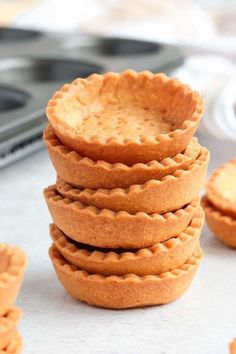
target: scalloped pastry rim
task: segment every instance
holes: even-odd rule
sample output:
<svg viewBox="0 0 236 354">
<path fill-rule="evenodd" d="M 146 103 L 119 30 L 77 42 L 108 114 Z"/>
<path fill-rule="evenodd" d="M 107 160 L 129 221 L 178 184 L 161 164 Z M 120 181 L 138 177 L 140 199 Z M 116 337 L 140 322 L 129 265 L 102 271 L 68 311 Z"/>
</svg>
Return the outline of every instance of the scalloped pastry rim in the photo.
<svg viewBox="0 0 236 354">
<path fill-rule="evenodd" d="M 99 274 L 92 274 L 73 265 L 65 261 L 63 257 L 53 244 L 49 249 L 49 255 L 53 263 L 71 275 L 75 276 L 80 279 L 94 281 L 96 280 L 106 282 L 113 282 L 118 283 L 134 281 L 133 282 L 158 281 L 169 278 L 176 278 L 187 272 L 187 273 L 200 264 L 200 262 L 203 256 L 203 252 L 200 248 L 182 265 L 178 268 L 158 275 L 147 275 L 139 276 L 132 273 L 128 274 L 122 276 L 112 275 L 107 276 Z"/>
<path fill-rule="evenodd" d="M 67 156 L 72 160 L 76 161 L 79 165 L 90 166 L 96 168 L 101 168 L 107 171 L 114 170 L 142 170 L 151 170 L 154 168 L 160 168 L 160 170 L 173 165 L 178 164 L 178 159 L 184 159 L 191 158 L 194 152 L 198 151 L 198 154 L 195 155 L 198 156 L 200 149 L 200 145 L 196 136 L 191 139 L 184 152 L 178 154 L 172 157 L 167 157 L 160 161 L 152 160 L 147 163 L 141 163 L 143 162 L 136 163 L 130 166 L 125 164 L 121 162 L 112 164 L 111 162 L 101 160 L 95 161 L 88 157 L 84 157 L 80 155 L 77 151 L 73 150 L 60 142 L 53 129 L 52 125 L 48 125 L 44 130 L 43 134 L 45 143 L 53 149 L 59 151 L 62 155 Z M 54 145 L 49 143 L 53 141 L 57 140 L 57 144 Z M 50 138 L 46 135 L 54 135 Z M 49 131 L 50 128 L 53 131 Z M 65 152 L 65 149 L 69 151 Z"/>
<path fill-rule="evenodd" d="M 77 201 L 71 200 L 73 199 L 63 197 L 57 190 L 56 185 L 52 185 L 44 189 L 44 195 L 46 200 L 51 200 L 55 203 L 60 203 L 66 206 L 77 209 L 77 211 L 91 215 L 95 217 L 102 217 L 102 218 L 106 217 L 110 219 L 113 218 L 126 218 L 124 217 L 138 219 L 142 218 L 147 220 L 147 219 L 151 220 L 160 219 L 164 221 L 172 217 L 180 218 L 184 213 L 190 213 L 198 207 L 200 201 L 200 197 L 194 198 L 191 202 L 179 209 L 175 211 L 171 212 L 167 212 L 163 214 L 156 213 L 148 214 L 144 212 L 138 212 L 131 214 L 126 211 L 120 211 L 116 212 L 112 210 L 108 209 L 100 209 L 94 206 L 84 204 L 83 202 Z"/>
<path fill-rule="evenodd" d="M 114 263 L 123 261 L 125 257 L 125 261 L 143 258 L 155 256 L 160 252 L 164 252 L 175 247 L 177 244 L 186 242 L 188 240 L 195 237 L 198 232 L 200 237 L 200 231 L 202 227 L 204 220 L 204 213 L 201 207 L 198 207 L 188 227 L 178 235 L 166 241 L 159 243 L 153 245 L 153 246 L 142 248 L 138 250 L 133 252 L 125 251 L 120 254 L 116 253 L 115 249 L 110 250 L 109 252 L 105 252 L 99 251 L 99 249 L 92 251 L 88 251 L 82 248 L 78 248 L 73 244 L 68 241 L 65 234 L 54 224 L 50 224 L 50 233 L 52 241 L 56 246 L 59 241 L 58 238 L 55 242 L 55 238 L 52 235 L 54 231 L 53 230 L 54 226 L 57 232 L 61 233 L 61 239 L 65 239 L 67 243 L 67 246 L 59 246 L 62 248 L 66 249 L 71 255 L 75 256 L 77 255 L 82 258 L 86 259 L 90 258 L 93 262 L 94 261 L 102 263 L 104 262 L 108 263 L 110 262 Z M 141 254 L 144 249 L 151 252 L 148 256 L 144 256 Z M 73 252 L 68 249 L 68 246 L 72 247 L 76 250 Z M 114 255 L 117 257 L 114 259 Z"/>
<path fill-rule="evenodd" d="M 191 95 L 196 100 L 196 106 L 191 118 L 184 121 L 181 127 L 174 130 L 168 133 L 159 134 L 154 137 L 145 137 L 133 139 L 128 139 L 121 136 L 117 137 L 118 136 L 109 137 L 104 141 L 96 135 L 85 137 L 80 135 L 76 135 L 77 140 L 85 142 L 90 144 L 110 147 L 115 146 L 122 146 L 133 145 L 137 146 L 158 144 L 166 140 L 172 140 L 178 137 L 185 131 L 196 125 L 201 119 L 203 112 L 203 100 L 197 91 L 191 90 L 189 86 L 181 83 L 180 81 L 174 78 L 170 78 L 162 73 L 154 74 L 148 71 L 145 71 L 137 73 L 133 70 L 128 69 L 119 74 L 117 73 L 109 72 L 105 74 L 93 74 L 84 79 L 80 78 L 75 80 L 70 84 L 65 84 L 60 90 L 56 91 L 52 98 L 50 99 L 46 108 L 46 113 L 48 118 L 51 123 L 57 121 L 56 125 L 62 125 L 61 119 L 58 119 L 55 108 L 68 92 L 76 86 L 78 82 L 91 81 L 95 77 L 105 77 L 103 78 L 118 76 L 122 77 L 128 75 L 135 77 L 142 75 L 148 79 L 159 78 L 164 84 L 171 83 L 172 87 L 176 86 L 180 89 L 187 95 Z M 63 130 L 70 132 L 66 134 L 72 135 L 70 129 L 63 126 Z"/>
</svg>

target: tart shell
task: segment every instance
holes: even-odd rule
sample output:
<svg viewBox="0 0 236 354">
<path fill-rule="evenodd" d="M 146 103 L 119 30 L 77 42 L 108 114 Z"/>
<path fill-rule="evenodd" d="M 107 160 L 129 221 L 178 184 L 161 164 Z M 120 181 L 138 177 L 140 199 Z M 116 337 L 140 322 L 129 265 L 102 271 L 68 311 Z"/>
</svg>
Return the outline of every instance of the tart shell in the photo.
<svg viewBox="0 0 236 354">
<path fill-rule="evenodd" d="M 18 332 L 15 332 L 15 334 L 11 341 L 8 345 L 7 347 L 2 350 L 0 350 L 0 354 L 21 354 L 23 349 L 23 341 L 21 337 Z"/>
<path fill-rule="evenodd" d="M 20 248 L 10 246 L 6 244 L 0 244 L 0 257 L 1 261 L 0 266 L 0 316 L 4 315 L 13 305 L 15 302 L 21 285 L 27 264 L 27 259 L 25 254 Z M 1 272 L 1 267 L 5 266 L 4 267 Z"/>
<path fill-rule="evenodd" d="M 199 244 L 199 239 L 204 218 L 203 210 L 199 208 L 196 212 L 189 226 L 181 233 L 176 237 L 162 243 L 159 243 L 149 248 L 143 248 L 132 252 L 124 249 L 116 251 L 112 251 L 108 249 L 90 248 L 85 245 L 72 243 L 54 224 L 50 225 L 50 234 L 53 242 L 57 249 L 68 262 L 91 273 L 98 273 L 104 275 L 116 275 L 121 276 L 126 274 L 133 273 L 140 276 L 147 275 L 164 273 L 179 267 L 189 259 Z"/>
<path fill-rule="evenodd" d="M 47 146 L 50 158 L 59 176 L 64 180 L 74 186 L 85 188 L 97 189 L 102 188 L 112 189 L 115 188 L 125 188 L 135 184 L 143 184 L 152 179 L 161 179 L 166 175 L 171 174 L 178 169 L 184 169 L 192 163 L 197 157 L 200 151 L 200 146 L 198 143 L 196 138 L 192 138 L 190 142 L 183 153 L 180 153 L 172 158 L 168 157 L 159 162 L 157 161 L 151 161 L 146 164 L 140 163 L 130 166 L 120 163 L 113 164 L 103 161 L 94 161 L 86 157 L 80 156 L 77 152 L 72 150 L 61 143 L 55 134 L 52 127 L 48 126 L 44 132 L 44 140 Z"/>
<path fill-rule="evenodd" d="M 128 70 L 120 74 L 110 73 L 102 75 L 93 74 L 86 79 L 78 79 L 69 84 L 63 86 L 61 90 L 57 91 L 49 102 L 46 111 L 47 116 L 57 135 L 63 144 L 76 151 L 83 156 L 87 156 L 93 160 L 102 160 L 112 163 L 120 162 L 130 165 L 141 162 L 145 163 L 154 160 L 160 161 L 167 157 L 172 157 L 184 151 L 196 130 L 203 113 L 203 103 L 199 94 L 177 80 L 168 78 L 165 74 L 153 74 L 147 71 L 139 73 Z M 101 112 L 102 107 L 107 107 L 114 104 L 123 107 L 128 107 L 131 101 L 131 107 L 143 107 L 143 115 L 146 109 L 154 112 L 174 126 L 170 131 L 153 134 L 141 134 L 137 131 L 136 136 L 130 133 L 135 131 L 132 121 L 126 120 L 122 127 L 126 133 L 119 132 L 121 128 L 112 109 L 106 118 L 99 123 L 102 127 L 98 125 L 92 134 L 90 123 L 87 128 L 87 120 L 93 113 L 94 117 Z M 146 122 L 144 116 L 140 128 L 143 133 Z M 77 127 L 78 121 L 79 115 L 81 124 Z M 68 118 L 67 111 L 71 112 Z"/>
<path fill-rule="evenodd" d="M 16 327 L 22 315 L 22 311 L 18 308 L 17 307 L 13 307 L 8 310 L 8 311 L 4 316 L 0 317 L 0 350 L 2 350 L 7 347 L 13 338 L 16 332 Z"/>
<path fill-rule="evenodd" d="M 217 238 L 221 241 L 226 245 L 233 248 L 236 248 L 236 219 L 231 218 L 230 216 L 224 215 L 213 206 L 206 197 L 203 197 L 202 201 L 202 205 L 204 209 L 206 218 L 206 221 L 209 227 Z"/>
<path fill-rule="evenodd" d="M 175 300 L 185 292 L 189 286 L 197 269 L 202 257 L 200 250 L 197 250 L 194 254 L 186 263 L 170 272 L 163 273 L 159 275 L 147 275 L 142 277 L 132 274 L 128 274 L 120 277 L 113 275 L 106 277 L 99 274 L 91 274 L 72 265 L 65 261 L 54 245 L 48 251 L 58 278 L 64 287 L 69 293 L 74 298 L 95 306 L 113 309 L 122 309 L 155 305 L 165 304 Z"/>
<path fill-rule="evenodd" d="M 230 344 L 229 346 L 230 354 L 236 354 L 236 337 Z"/>
<path fill-rule="evenodd" d="M 229 162 L 220 166 L 219 168 L 215 170 L 209 179 L 207 183 L 206 189 L 207 197 L 214 207 L 220 211 L 224 214 L 233 217 L 231 218 L 236 218 L 236 205 L 235 200 L 230 200 L 229 194 L 232 195 L 232 189 L 235 188 L 236 165 L 236 159 L 234 159 Z M 232 172 L 234 172 L 234 176 L 232 176 Z M 236 190 L 235 193 L 236 196 Z"/>
<path fill-rule="evenodd" d="M 202 148 L 198 159 L 185 170 L 177 170 L 171 175 L 166 176 L 159 180 L 151 180 L 142 185 L 133 185 L 126 189 L 117 188 L 112 190 L 104 189 L 93 190 L 91 189 L 81 189 L 75 188 L 66 182 L 58 178 L 57 183 L 57 191 L 66 198 L 80 201 L 88 205 L 92 205 L 100 209 L 109 209 L 115 211 L 126 211 L 132 214 L 141 211 L 149 214 L 154 213 L 158 213 L 162 214 L 168 212 L 179 209 L 183 206 L 187 204 L 197 196 L 204 184 L 209 158 L 209 153 L 207 149 Z"/>
<path fill-rule="evenodd" d="M 54 223 L 70 238 L 78 242 L 98 247 L 113 248 L 142 248 L 151 246 L 156 243 L 165 241 L 181 233 L 188 225 L 192 219 L 195 211 L 199 204 L 199 198 L 194 199 L 190 204 L 172 213 L 167 213 L 162 215 L 156 214 L 149 215 L 142 212 L 137 213 L 133 215 L 126 212 L 116 212 L 106 209 L 100 210 L 92 206 L 88 206 L 80 202 L 71 200 L 71 199 L 62 197 L 57 191 L 54 185 L 44 189 L 44 195 L 51 215 Z"/>
</svg>

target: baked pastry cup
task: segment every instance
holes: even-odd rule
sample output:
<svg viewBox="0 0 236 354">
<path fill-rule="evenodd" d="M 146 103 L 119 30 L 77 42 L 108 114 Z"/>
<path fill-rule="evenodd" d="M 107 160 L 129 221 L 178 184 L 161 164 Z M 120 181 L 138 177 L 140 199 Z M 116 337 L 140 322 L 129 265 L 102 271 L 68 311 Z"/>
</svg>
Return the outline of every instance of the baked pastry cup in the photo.
<svg viewBox="0 0 236 354">
<path fill-rule="evenodd" d="M 16 307 L 11 307 L 6 313 L 6 314 L 1 317 L 0 318 L 0 350 L 2 350 L 8 346 L 13 338 L 16 332 L 16 327 L 22 315 L 22 310 Z"/>
<path fill-rule="evenodd" d="M 18 332 L 15 332 L 15 333 L 9 344 L 8 343 L 7 347 L 2 350 L 0 350 L 0 354 L 18 354 L 22 353 L 23 347 L 23 342 L 21 337 Z"/>
<path fill-rule="evenodd" d="M 236 248 L 236 220 L 229 216 L 223 214 L 214 207 L 207 198 L 208 197 L 203 197 L 202 200 L 202 205 L 204 209 L 206 218 L 206 221 L 209 227 L 217 238 L 221 241 L 226 245 L 233 248 Z"/>
<path fill-rule="evenodd" d="M 6 244 L 0 244 L 0 316 L 4 315 L 13 305 L 15 302 L 21 285 L 27 264 L 27 259 L 25 254 L 20 248 L 11 246 Z"/>
<path fill-rule="evenodd" d="M 159 275 L 146 275 L 141 277 L 134 274 L 127 274 L 123 276 L 109 275 L 111 276 L 105 276 L 98 274 L 91 274 L 74 266 L 67 262 L 53 245 L 48 251 L 58 278 L 64 287 L 72 297 L 88 303 L 88 304 L 106 308 L 117 309 L 121 309 L 154 305 L 165 304 L 175 300 L 185 292 L 189 286 L 201 260 L 202 255 L 199 249 L 181 266 L 169 272 L 163 273 Z"/>
<path fill-rule="evenodd" d="M 134 184 L 143 184 L 152 179 L 161 179 L 166 175 L 171 174 L 175 171 L 181 169 L 185 169 L 198 157 L 200 150 L 200 146 L 196 138 L 192 138 L 184 151 L 176 155 L 172 158 L 168 157 L 159 162 L 157 161 L 151 161 L 147 163 L 140 163 L 130 166 L 120 163 L 113 164 L 103 161 L 94 161 L 86 157 L 83 157 L 76 152 L 61 143 L 54 132 L 52 127 L 48 126 L 44 132 L 44 140 L 48 149 L 49 155 L 57 173 L 62 179 L 71 184 L 78 187 L 95 189 L 104 188 L 110 189 L 117 188 L 126 188 Z"/>
<path fill-rule="evenodd" d="M 230 344 L 229 346 L 230 354 L 236 354 L 236 337 Z"/>
<path fill-rule="evenodd" d="M 149 214 L 154 213 L 158 213 L 162 214 L 168 212 L 178 209 L 187 204 L 197 196 L 204 184 L 209 158 L 209 153 L 207 149 L 201 148 L 200 156 L 194 162 L 184 170 L 176 170 L 172 175 L 168 175 L 159 180 L 151 180 L 142 185 L 133 185 L 126 189 L 117 188 L 112 190 L 104 189 L 93 190 L 91 189 L 79 189 L 58 178 L 57 183 L 57 189 L 62 196 L 74 200 L 80 201 L 88 205 L 92 205 L 100 209 L 109 209 L 115 211 L 126 211 L 132 214 L 141 211 Z"/>
<path fill-rule="evenodd" d="M 139 212 L 133 215 L 126 212 L 116 212 L 106 209 L 100 210 L 92 206 L 88 206 L 80 202 L 71 200 L 60 195 L 54 186 L 50 186 L 44 190 L 44 194 L 47 205 L 54 223 L 70 238 L 78 242 L 98 247 L 113 248 L 142 248 L 151 246 L 156 243 L 165 241 L 181 233 L 188 225 L 192 219 L 195 211 L 199 204 L 199 198 L 195 199 L 181 209 L 171 213 L 167 213 L 162 215 L 156 214 L 149 215 L 143 212 Z"/>
<path fill-rule="evenodd" d="M 172 238 L 165 242 L 156 244 L 148 248 L 144 248 L 137 250 L 116 249 L 116 250 L 97 248 L 73 242 L 54 224 L 50 224 L 50 233 L 52 241 L 65 260 L 81 269 L 88 271 L 90 273 L 98 273 L 106 276 L 111 275 L 116 275 L 121 276 L 126 274 L 133 273 L 140 276 L 153 274 L 157 275 L 177 268 L 186 262 L 191 256 L 199 244 L 199 239 L 204 218 L 204 214 L 200 206 L 189 225 L 184 231 L 174 238 Z"/>
<path fill-rule="evenodd" d="M 236 182 L 235 184 L 236 178 L 236 159 L 234 159 L 229 162 L 222 165 L 217 169 L 213 173 L 209 179 L 206 188 L 207 197 L 214 207 L 220 211 L 224 214 L 236 218 Z"/>
<path fill-rule="evenodd" d="M 63 144 L 76 151 L 83 156 L 87 156 L 93 160 L 102 160 L 112 163 L 120 162 L 130 165 L 141 162 L 145 163 L 154 160 L 160 161 L 167 157 L 172 157 L 184 151 L 195 132 L 203 113 L 203 103 L 200 95 L 181 83 L 176 79 L 171 79 L 163 74 L 153 74 L 147 71 L 137 73 L 131 70 L 127 70 L 120 74 L 116 73 L 109 73 L 102 75 L 94 74 L 85 79 L 78 79 L 69 84 L 64 85 L 60 90 L 56 92 L 48 104 L 46 111 L 47 116 L 57 135 Z"/>
</svg>

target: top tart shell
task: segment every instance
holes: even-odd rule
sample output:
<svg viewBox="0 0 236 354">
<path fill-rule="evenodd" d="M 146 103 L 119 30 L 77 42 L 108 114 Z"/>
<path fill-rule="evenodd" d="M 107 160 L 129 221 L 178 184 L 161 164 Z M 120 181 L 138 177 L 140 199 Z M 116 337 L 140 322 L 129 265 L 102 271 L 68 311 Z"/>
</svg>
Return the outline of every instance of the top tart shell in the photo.
<svg viewBox="0 0 236 354">
<path fill-rule="evenodd" d="M 136 73 L 130 69 L 120 74 L 116 73 L 109 73 L 102 75 L 94 74 L 85 79 L 78 79 L 69 84 L 63 86 L 61 90 L 57 91 L 49 102 L 46 110 L 47 116 L 57 135 L 62 143 L 81 154 L 94 160 L 102 160 L 112 163 L 123 163 L 130 165 L 141 162 L 146 163 L 153 160 L 160 161 L 167 157 L 172 157 L 184 151 L 195 132 L 203 113 L 203 104 L 200 95 L 175 79 L 171 79 L 163 74 L 153 74 L 147 71 Z"/>
<path fill-rule="evenodd" d="M 172 158 L 168 157 L 159 162 L 154 160 L 147 163 L 140 163 L 130 166 L 120 163 L 113 164 L 103 161 L 94 161 L 86 157 L 79 155 L 76 151 L 72 150 L 61 143 L 57 137 L 52 127 L 48 126 L 44 132 L 44 140 L 47 146 L 51 160 L 59 176 L 64 180 L 74 186 L 78 187 L 95 189 L 104 188 L 110 189 L 117 188 L 126 188 L 134 184 L 142 184 L 152 179 L 160 179 L 166 175 L 170 174 L 179 169 L 185 169 L 196 159 L 200 151 L 200 146 L 196 138 L 192 138 L 183 153 L 178 154 Z"/>
<path fill-rule="evenodd" d="M 15 302 L 21 285 L 27 264 L 27 259 L 25 254 L 20 248 L 10 246 L 6 244 L 0 244 L 0 316 L 4 315 L 13 305 Z"/>
<path fill-rule="evenodd" d="M 225 164 L 224 164 L 214 171 L 212 175 L 209 179 L 206 187 L 207 197 L 212 204 L 220 211 L 226 215 L 236 218 L 236 158 Z"/>
</svg>

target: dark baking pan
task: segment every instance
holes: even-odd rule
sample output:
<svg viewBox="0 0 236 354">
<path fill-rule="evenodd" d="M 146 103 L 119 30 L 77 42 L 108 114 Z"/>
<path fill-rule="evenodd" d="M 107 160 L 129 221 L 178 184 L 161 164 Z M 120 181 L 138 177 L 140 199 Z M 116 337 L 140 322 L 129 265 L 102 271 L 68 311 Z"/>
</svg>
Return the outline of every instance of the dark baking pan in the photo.
<svg viewBox="0 0 236 354">
<path fill-rule="evenodd" d="M 12 28 L 0 27 L 0 57 L 4 57 L 20 55 L 24 55 L 26 56 L 34 54 L 39 55 L 43 53 L 47 55 L 48 51 L 59 46 L 61 35 L 56 34 L 52 34 L 38 31 L 27 29 Z"/>
<path fill-rule="evenodd" d="M 53 92 L 66 82 L 69 82 L 78 77 L 85 77 L 95 72 L 103 72 L 102 67 L 83 61 L 68 59 L 64 60 L 55 58 L 18 57 L 0 58 L 0 161 L 0 167 L 21 157 L 20 150 L 25 155 L 36 149 L 42 146 L 38 141 L 47 122 L 45 115 L 45 107 Z M 10 153 L 11 158 L 7 158 Z"/>
<path fill-rule="evenodd" d="M 99 73 L 105 70 L 100 66 L 89 62 L 89 61 L 70 59 L 47 58 L 29 57 L 10 57 L 1 59 L 0 60 L 0 82 L 3 82 L 24 85 L 29 83 L 32 85 L 42 83 L 49 85 L 52 83 L 61 83 L 65 83 L 79 77 L 85 77 L 95 72 Z"/>
<path fill-rule="evenodd" d="M 43 32 L 27 29 L 12 28 L 4 27 L 0 27 L 0 41 L 1 45 L 5 43 L 6 44 L 12 43 L 16 44 L 16 42 L 22 42 L 26 41 L 28 42 L 32 40 L 38 39 L 38 38 L 43 36 Z"/>
<path fill-rule="evenodd" d="M 51 58 L 44 59 L 29 57 L 16 57 L 14 58 L 6 58 L 0 59 L 0 110 L 1 115 L 0 124 L 0 135 L 7 131 L 8 129 L 12 129 L 32 120 L 39 115 L 41 116 L 45 109 L 47 102 L 55 90 L 61 86 L 65 82 L 71 81 L 77 77 L 85 77 L 95 72 L 101 72 L 102 68 L 96 65 L 87 62 L 75 60 L 66 60 Z"/>
<path fill-rule="evenodd" d="M 0 167 L 28 154 L 42 146 L 40 139 L 43 128 L 46 124 L 45 109 L 48 100 L 56 89 L 66 82 L 70 82 L 77 77 L 85 77 L 95 72 L 100 73 L 108 71 L 122 71 L 130 67 L 136 71 L 149 70 L 155 72 L 169 72 L 182 63 L 183 57 L 179 49 L 173 46 L 139 40 L 120 38 L 102 38 L 94 36 L 79 34 L 68 35 L 50 34 L 29 30 L 0 28 Z"/>
<path fill-rule="evenodd" d="M 27 100 L 29 99 L 29 95 L 26 93 L 22 91 L 20 91 L 16 89 L 5 86 L 0 86 L 0 114 L 14 110 L 18 109 L 26 105 Z"/>
<path fill-rule="evenodd" d="M 60 45 L 57 50 L 58 55 L 63 52 L 66 55 L 72 58 L 81 58 L 85 60 L 91 59 L 105 68 L 105 71 L 120 71 L 131 68 L 137 71 L 148 70 L 155 72 L 168 72 L 180 65 L 183 61 L 183 56 L 181 52 L 177 47 L 169 45 L 146 41 L 131 39 L 112 37 L 102 37 L 75 35 L 69 37 L 61 38 Z"/>
</svg>

